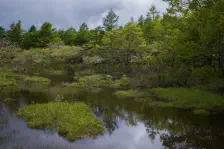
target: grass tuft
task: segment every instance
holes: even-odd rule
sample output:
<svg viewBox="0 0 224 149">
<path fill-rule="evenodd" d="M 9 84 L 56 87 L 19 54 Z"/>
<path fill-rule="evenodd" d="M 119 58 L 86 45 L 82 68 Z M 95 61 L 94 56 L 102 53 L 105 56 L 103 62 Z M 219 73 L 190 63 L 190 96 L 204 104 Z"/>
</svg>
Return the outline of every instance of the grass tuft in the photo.
<svg viewBox="0 0 224 149">
<path fill-rule="evenodd" d="M 50 84 L 51 81 L 47 78 L 34 76 L 30 77 L 32 76 L 21 76 L 21 77 L 24 81 L 26 83 L 33 83 L 46 84 Z"/>
<path fill-rule="evenodd" d="M 193 111 L 195 113 L 193 114 L 198 114 L 202 115 L 202 114 L 206 115 L 210 113 L 209 112 L 203 109 L 197 109 Z"/>
<path fill-rule="evenodd" d="M 56 128 L 59 134 L 71 141 L 88 137 L 94 137 L 104 132 L 103 122 L 94 117 L 91 110 L 88 106 L 83 103 L 70 103 L 64 102 L 66 103 L 58 103 L 38 104 L 30 105 L 24 108 L 20 109 L 17 113 L 18 116 L 22 116 L 27 122 L 27 123 L 29 127 L 38 129 L 45 128 Z"/>
<path fill-rule="evenodd" d="M 204 110 L 213 111 L 219 111 L 223 109 L 224 109 L 224 98 L 223 96 L 211 93 L 201 90 L 185 88 L 155 88 L 151 90 L 153 94 L 157 97 L 157 100 L 153 103 L 151 104 L 157 104 L 169 107 L 175 107 L 189 109 L 201 109 L 194 112 L 198 113 L 203 113 L 207 112 Z"/>
<path fill-rule="evenodd" d="M 115 92 L 114 94 L 119 98 L 139 98 L 143 96 L 144 96 L 144 92 L 142 91 L 140 91 L 131 89 L 129 90 L 122 91 L 120 90 Z"/>
</svg>

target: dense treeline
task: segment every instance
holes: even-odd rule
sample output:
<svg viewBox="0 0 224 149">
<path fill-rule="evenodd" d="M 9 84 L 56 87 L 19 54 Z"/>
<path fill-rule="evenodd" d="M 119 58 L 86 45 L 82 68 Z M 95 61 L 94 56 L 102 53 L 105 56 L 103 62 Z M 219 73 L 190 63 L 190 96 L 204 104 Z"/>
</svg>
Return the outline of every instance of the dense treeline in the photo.
<svg viewBox="0 0 224 149">
<path fill-rule="evenodd" d="M 93 64 L 102 63 L 105 65 L 103 72 L 109 74 L 115 72 L 109 69 L 112 65 L 125 66 L 125 69 L 121 69 L 122 73 L 137 79 L 139 81 L 132 86 L 162 87 L 179 86 L 183 86 L 187 87 L 191 86 L 204 87 L 207 89 L 222 92 L 224 88 L 224 20 L 224 0 L 163 0 L 170 4 L 166 12 L 161 16 L 154 5 L 151 6 L 146 16 L 141 15 L 137 21 L 132 18 L 126 25 L 122 26 L 117 25 L 119 18 L 111 8 L 108 14 L 103 20 L 103 26 L 99 26 L 94 29 L 89 29 L 87 24 L 83 23 L 78 30 L 72 27 L 65 30 L 56 30 L 50 22 L 45 22 L 38 30 L 33 24 L 27 31 L 22 28 L 22 22 L 12 23 L 9 30 L 0 27 L 0 47 L 11 45 L 19 46 L 23 49 L 42 48 L 57 48 L 62 45 L 75 46 L 79 46 L 83 48 L 82 52 L 85 56 L 82 61 L 87 60 Z"/>
</svg>

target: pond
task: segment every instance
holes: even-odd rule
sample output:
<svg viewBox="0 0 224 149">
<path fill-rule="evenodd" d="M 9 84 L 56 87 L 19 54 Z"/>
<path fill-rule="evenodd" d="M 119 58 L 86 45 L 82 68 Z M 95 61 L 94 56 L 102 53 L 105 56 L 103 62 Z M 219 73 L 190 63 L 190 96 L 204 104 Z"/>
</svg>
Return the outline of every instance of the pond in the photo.
<svg viewBox="0 0 224 149">
<path fill-rule="evenodd" d="M 153 107 L 128 99 L 118 99 L 113 95 L 113 91 L 108 89 L 98 93 L 65 94 L 63 98 L 74 102 L 78 101 L 82 101 L 90 106 L 96 117 L 103 120 L 106 130 L 104 134 L 95 138 L 91 138 L 70 142 L 58 135 L 54 129 L 37 130 L 28 128 L 24 120 L 16 116 L 16 111 L 20 108 L 33 103 L 46 103 L 54 100 L 60 90 L 60 88 L 53 86 L 46 89 L 41 88 L 41 90 L 29 90 L 17 91 L 6 93 L 0 95 L 0 148 L 9 149 L 13 148 L 26 149 L 57 149 L 124 149 L 146 149 L 151 148 L 155 149 L 170 148 L 223 148 L 224 142 L 224 115 L 196 115 L 191 112 L 178 109 L 173 109 Z"/>
</svg>

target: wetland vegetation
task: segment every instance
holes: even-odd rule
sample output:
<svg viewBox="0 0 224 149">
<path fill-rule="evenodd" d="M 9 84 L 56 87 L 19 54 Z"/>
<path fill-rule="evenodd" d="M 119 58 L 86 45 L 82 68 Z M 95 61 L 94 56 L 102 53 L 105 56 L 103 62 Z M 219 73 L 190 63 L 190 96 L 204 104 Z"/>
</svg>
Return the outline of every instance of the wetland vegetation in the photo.
<svg viewBox="0 0 224 149">
<path fill-rule="evenodd" d="M 92 112 L 88 106 L 83 103 L 49 103 L 45 104 L 40 104 L 30 105 L 24 108 L 19 110 L 17 113 L 18 116 L 21 116 L 26 120 L 29 127 L 34 128 L 40 129 L 41 128 L 47 128 L 52 127 L 56 129 L 57 129 L 58 133 L 70 140 L 73 141 L 75 140 L 97 135 L 103 133 L 104 129 L 103 123 L 99 120 L 93 116 Z"/>
<path fill-rule="evenodd" d="M 115 133 L 121 134 L 119 126 L 127 130 L 132 126 L 137 129 L 146 129 L 147 136 L 152 142 L 156 140 L 159 147 L 176 148 L 212 148 L 220 148 L 224 134 L 223 129 L 220 125 L 224 124 L 223 120 L 224 106 L 224 44 L 223 40 L 224 34 L 224 22 L 223 13 L 224 1 L 196 0 L 185 1 L 179 0 L 165 0 L 169 5 L 166 12 L 162 15 L 157 11 L 155 5 L 151 6 L 146 16 L 140 16 L 137 22 L 133 20 L 122 26 L 118 25 L 118 15 L 111 9 L 103 20 L 103 26 L 99 26 L 93 29 L 88 28 L 87 24 L 83 23 L 78 30 L 72 27 L 67 29 L 55 29 L 52 23 L 46 21 L 38 30 L 33 24 L 28 30 L 22 29 L 22 22 L 12 23 L 8 29 L 0 28 L 0 105 L 3 109 L 0 113 L 4 118 L 0 123 L 0 129 L 4 130 L 3 122 L 7 122 L 9 127 L 15 121 L 22 124 L 23 129 L 32 133 L 32 143 L 40 143 L 34 139 L 36 133 L 44 136 L 43 130 L 50 131 L 53 135 L 58 134 L 73 143 L 98 137 L 102 139 L 100 135 L 111 135 L 117 128 L 120 132 Z M 0 147 L 7 144 L 5 137 L 0 135 Z"/>
</svg>

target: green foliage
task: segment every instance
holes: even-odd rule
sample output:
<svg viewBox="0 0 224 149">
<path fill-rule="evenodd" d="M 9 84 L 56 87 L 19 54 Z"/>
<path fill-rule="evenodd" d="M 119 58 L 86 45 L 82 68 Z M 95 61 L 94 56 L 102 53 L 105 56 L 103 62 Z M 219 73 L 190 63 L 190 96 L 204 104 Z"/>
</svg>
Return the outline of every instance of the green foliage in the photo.
<svg viewBox="0 0 224 149">
<path fill-rule="evenodd" d="M 76 29 L 71 27 L 72 28 L 69 28 L 64 32 L 62 36 L 62 40 L 64 41 L 65 45 L 71 45 L 69 46 L 75 45 L 76 41 L 77 35 Z"/>
<path fill-rule="evenodd" d="M 152 18 L 152 20 L 154 20 L 159 16 L 159 12 L 156 10 L 156 6 L 154 5 L 153 4 L 150 8 L 148 13 L 147 14 L 147 19 Z"/>
<path fill-rule="evenodd" d="M 130 90 L 124 91 L 116 91 L 114 94 L 119 98 L 138 98 L 144 95 L 144 93 L 140 91 L 131 89 Z"/>
<path fill-rule="evenodd" d="M 121 79 L 117 80 L 114 80 L 114 83 L 112 85 L 113 88 L 126 88 L 130 86 L 130 78 L 125 75 L 123 75 Z"/>
<path fill-rule="evenodd" d="M 141 28 L 142 27 L 144 26 L 144 17 L 145 16 L 141 15 L 138 20 L 138 24 Z"/>
<path fill-rule="evenodd" d="M 17 82 L 14 78 L 14 75 L 11 73 L 0 73 L 0 88 L 3 89 L 1 88 L 12 87 L 16 87 L 17 86 Z"/>
<path fill-rule="evenodd" d="M 77 36 L 75 42 L 76 40 L 76 44 L 81 46 L 89 42 L 90 40 L 90 32 L 88 27 L 86 23 L 83 23 L 80 27 L 79 32 L 78 30 Z"/>
<path fill-rule="evenodd" d="M 95 89 L 101 89 L 103 87 L 111 87 L 112 83 L 113 85 L 112 77 L 109 75 L 91 75 L 89 76 L 85 76 L 78 78 L 80 77 L 75 77 L 76 80 L 77 78 L 77 82 L 74 82 L 70 84 L 64 84 L 65 87 L 70 87 L 80 91 L 95 91 Z"/>
<path fill-rule="evenodd" d="M 124 47 L 125 48 L 132 50 L 138 50 L 145 47 L 146 46 L 145 39 L 143 37 L 143 33 L 140 27 L 135 23 L 128 23 L 123 30 L 123 32 L 126 44 Z"/>
<path fill-rule="evenodd" d="M 112 80 L 111 81 L 112 77 L 108 75 L 90 75 L 92 76 L 88 76 L 80 77 L 79 79 L 79 83 L 84 84 L 89 87 L 92 86 L 90 87 L 95 87 L 106 86 L 110 85 Z"/>
<path fill-rule="evenodd" d="M 40 47 L 47 47 L 48 44 L 52 41 L 54 37 L 53 36 L 53 30 L 54 32 L 53 27 L 53 25 L 49 22 L 45 22 L 41 27 L 40 31 L 38 33 L 38 43 Z"/>
<path fill-rule="evenodd" d="M 101 88 L 106 88 L 104 87 L 113 88 L 128 88 L 130 85 L 130 78 L 125 75 L 124 75 L 118 80 L 111 80 L 113 79 L 112 76 L 108 75 L 101 75 L 97 74 L 99 75 L 91 75 L 79 77 L 79 76 L 74 77 L 75 80 L 77 80 L 77 82 L 74 82 L 70 84 L 64 84 L 65 87 L 70 87 L 74 88 L 78 90 L 85 90 L 90 91 L 94 89 Z"/>
<path fill-rule="evenodd" d="M 17 23 L 17 24 L 12 23 L 10 26 L 10 31 L 9 29 L 7 35 L 8 39 L 12 42 L 15 42 L 16 44 L 20 44 L 22 36 L 23 31 L 21 22 L 20 19 Z"/>
<path fill-rule="evenodd" d="M 110 31 L 116 28 L 117 28 L 118 24 L 117 25 L 119 17 L 120 16 L 117 16 L 113 10 L 114 9 L 110 9 L 110 10 L 107 15 L 103 20 L 103 24 L 106 31 Z"/>
<path fill-rule="evenodd" d="M 10 61 L 14 67 L 13 70 L 22 73 L 27 74 L 28 72 L 29 76 L 31 74 L 35 75 L 35 73 L 39 73 L 40 75 L 57 74 L 64 74 L 68 68 L 69 66 L 73 68 L 73 64 L 78 63 L 81 59 L 80 54 L 83 48 L 75 47 L 64 46 L 60 48 L 55 48 L 51 49 L 47 48 L 43 49 L 32 49 L 20 52 L 17 53 L 14 59 Z"/>
<path fill-rule="evenodd" d="M 50 76 L 51 75 L 57 76 L 61 76 L 66 74 L 64 70 L 45 70 L 46 74 Z"/>
<path fill-rule="evenodd" d="M 6 32 L 4 28 L 0 26 L 0 40 L 1 40 L 6 37 Z"/>
<path fill-rule="evenodd" d="M 58 102 L 60 103 L 56 103 L 40 104 L 30 105 L 24 108 L 20 109 L 17 113 L 17 115 L 22 116 L 27 122 L 28 126 L 32 128 L 38 128 L 36 129 L 47 128 L 53 128 L 57 129 L 58 133 L 63 136 L 69 140 L 73 141 L 89 137 L 93 137 L 103 133 L 104 131 L 103 123 L 99 120 L 95 118 L 92 112 L 88 106 L 83 103 L 64 103 Z"/>
<path fill-rule="evenodd" d="M 224 89 L 224 80 L 222 79 L 215 79 L 213 80 L 209 83 L 202 86 L 201 87 L 206 90 L 218 93 L 223 93 Z"/>
<path fill-rule="evenodd" d="M 70 73 L 80 77 L 70 85 L 76 88 L 85 88 L 89 89 L 105 87 L 119 88 L 140 87 L 148 87 L 152 88 L 163 87 L 196 87 L 207 90 L 216 92 L 223 93 L 224 89 L 224 52 L 223 48 L 224 26 L 223 8 L 224 4 L 223 0 L 208 1 L 199 0 L 186 1 L 180 0 L 165 0 L 169 5 L 167 11 L 160 17 L 156 7 L 152 5 L 148 12 L 147 16 L 141 15 L 137 23 L 132 21 L 123 26 L 118 27 L 118 16 L 111 9 L 103 21 L 104 29 L 100 26 L 90 30 L 85 22 L 76 33 L 75 28 L 70 28 L 66 30 L 56 30 L 51 23 L 45 22 L 39 31 L 34 25 L 24 34 L 20 21 L 16 24 L 12 23 L 8 31 L 0 27 L 0 64 L 1 70 L 7 72 L 7 69 L 18 73 L 32 76 L 36 74 L 41 75 Z M 112 80 L 123 74 L 125 74 L 131 77 L 124 76 L 118 80 Z M 21 48 L 30 49 L 26 51 L 14 47 L 19 44 Z M 111 77 L 107 80 L 104 75 L 92 75 L 94 74 L 106 74 Z M 62 46 L 63 43 L 70 46 Z M 215 102 L 212 98 L 210 102 Z M 74 47 L 78 45 L 83 47 Z"/>
<path fill-rule="evenodd" d="M 30 49 L 31 48 L 39 46 L 38 45 L 38 41 L 37 43 L 38 37 L 38 33 L 34 31 L 30 32 L 25 33 L 23 37 L 22 38 L 22 47 L 26 49 Z"/>
<path fill-rule="evenodd" d="M 156 104 L 160 104 L 160 102 L 163 106 L 174 107 L 191 109 L 201 109 L 211 111 L 216 111 L 223 110 L 224 106 L 224 97 L 220 95 L 215 94 L 200 90 L 195 89 L 179 88 L 154 88 L 156 89 L 152 89 L 152 93 L 156 95 L 157 98 L 158 96 L 158 102 L 153 103 Z"/>
<path fill-rule="evenodd" d="M 40 77 L 34 76 L 30 77 L 32 76 L 21 76 L 21 77 L 25 83 L 36 83 L 45 84 L 49 84 L 50 82 L 51 81 L 47 78 Z"/>
<path fill-rule="evenodd" d="M 104 59 L 98 56 L 88 57 L 90 56 L 86 56 L 84 57 L 83 58 L 83 63 L 86 64 L 97 64 L 102 62 L 103 60 Z"/>
<path fill-rule="evenodd" d="M 37 32 L 37 30 L 36 26 L 32 25 L 28 31 L 28 32 L 32 33 L 30 32 Z"/>
<path fill-rule="evenodd" d="M 205 67 L 198 68 L 193 71 L 190 77 L 190 84 L 193 85 L 191 84 L 196 85 L 203 85 L 203 84 L 205 85 L 209 83 L 214 80 L 215 76 L 215 72 L 214 69 L 208 66 L 203 66 Z"/>
<path fill-rule="evenodd" d="M 143 37 L 143 33 L 141 29 L 137 24 L 133 23 L 128 23 L 125 27 L 125 28 L 113 30 L 113 31 L 106 32 L 106 33 L 103 39 L 102 38 L 103 43 L 106 47 L 113 48 L 133 50 L 140 50 L 140 49 L 145 47 L 146 45 L 145 41 Z"/>
<path fill-rule="evenodd" d="M 102 39 L 105 33 L 103 29 L 103 27 L 99 26 L 97 27 L 93 30 L 90 30 L 90 37 L 91 35 L 90 40 L 89 44 L 90 44 L 94 47 L 96 47 L 102 44 Z"/>
<path fill-rule="evenodd" d="M 0 88 L 10 87 L 14 87 L 18 84 L 17 83 L 15 79 L 11 79 L 2 77 L 0 77 Z"/>
</svg>

